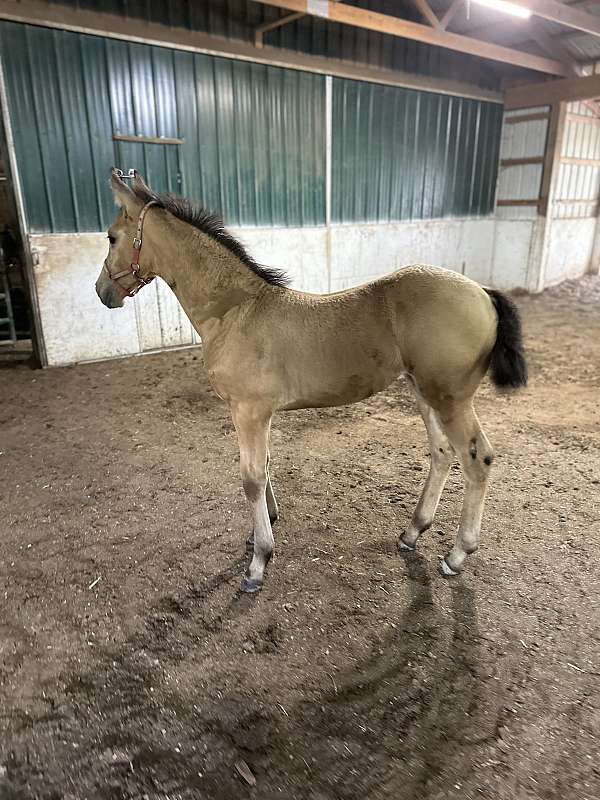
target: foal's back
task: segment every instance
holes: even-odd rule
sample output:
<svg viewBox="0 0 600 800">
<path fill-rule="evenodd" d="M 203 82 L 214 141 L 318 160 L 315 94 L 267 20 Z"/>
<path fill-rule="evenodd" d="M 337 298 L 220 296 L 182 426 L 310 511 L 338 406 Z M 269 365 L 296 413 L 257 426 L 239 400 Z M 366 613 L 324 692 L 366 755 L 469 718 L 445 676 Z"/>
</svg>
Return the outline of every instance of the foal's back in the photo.
<svg viewBox="0 0 600 800">
<path fill-rule="evenodd" d="M 263 327 L 265 333 L 277 331 L 276 337 L 262 337 L 255 327 L 253 336 L 264 340 L 261 349 L 268 339 L 269 363 L 266 371 L 273 374 L 273 391 L 277 385 L 282 394 L 277 406 L 281 408 L 294 408 L 338 405 L 355 402 L 382 390 L 402 372 L 412 374 L 424 395 L 455 394 L 471 395 L 483 376 L 496 334 L 496 315 L 489 297 L 478 284 L 454 272 L 433 267 L 410 266 L 370 283 L 330 295 L 315 295 L 283 289 L 265 296 L 252 323 Z"/>
</svg>

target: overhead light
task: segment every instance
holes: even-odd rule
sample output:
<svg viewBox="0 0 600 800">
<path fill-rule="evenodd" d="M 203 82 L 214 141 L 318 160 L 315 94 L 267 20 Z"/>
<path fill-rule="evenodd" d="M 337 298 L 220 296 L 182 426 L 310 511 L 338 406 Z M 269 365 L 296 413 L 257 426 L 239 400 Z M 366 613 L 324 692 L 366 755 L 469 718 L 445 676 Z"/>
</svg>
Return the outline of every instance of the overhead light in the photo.
<svg viewBox="0 0 600 800">
<path fill-rule="evenodd" d="M 473 0 L 473 2 L 485 7 L 512 15 L 521 18 L 526 19 L 531 17 L 531 11 L 528 9 L 510 2 L 507 0 Z"/>
</svg>

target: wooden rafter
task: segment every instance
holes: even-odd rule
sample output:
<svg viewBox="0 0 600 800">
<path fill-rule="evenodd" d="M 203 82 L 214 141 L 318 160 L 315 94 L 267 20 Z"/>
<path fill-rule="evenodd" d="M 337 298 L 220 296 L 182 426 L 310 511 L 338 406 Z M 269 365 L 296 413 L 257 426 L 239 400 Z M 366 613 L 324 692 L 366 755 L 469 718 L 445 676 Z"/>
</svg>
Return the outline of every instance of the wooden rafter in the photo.
<svg viewBox="0 0 600 800">
<path fill-rule="evenodd" d="M 533 38 L 529 34 L 529 27 L 523 25 L 522 21 L 507 16 L 504 18 L 498 18 L 494 23 L 494 31 L 497 33 L 506 34 L 515 33 L 515 37 L 510 43 L 511 47 L 521 47 Z M 571 27 L 549 35 L 551 40 L 555 42 L 567 41 L 574 37 L 581 36 L 581 29 Z M 469 28 L 465 33 L 474 38 L 480 38 L 489 35 L 490 27 L 489 21 L 484 24 Z M 569 5 L 568 8 L 577 8 L 581 10 L 598 5 L 598 0 L 584 0 L 584 2 L 576 2 Z"/>
<path fill-rule="evenodd" d="M 264 46 L 264 33 L 278 28 L 297 20 L 304 16 L 304 14 L 300 12 L 293 12 L 268 23 L 263 24 L 254 29 L 254 42 L 256 47 L 261 48 Z"/>
<path fill-rule="evenodd" d="M 546 120 L 550 118 L 550 112 L 532 112 L 532 113 L 507 116 L 504 117 L 504 125 L 516 124 L 520 124 L 531 121 Z"/>
<path fill-rule="evenodd" d="M 551 38 L 543 27 L 543 23 L 537 20 L 531 20 L 529 26 L 529 31 L 531 36 L 546 53 L 557 55 L 561 60 L 572 76 L 583 76 L 582 67 L 572 57 L 570 52 L 559 42 Z M 600 106 L 595 100 L 590 99 L 582 101 L 594 112 L 595 116 L 600 117 Z"/>
<path fill-rule="evenodd" d="M 449 7 L 441 18 L 440 21 L 440 29 L 446 30 L 451 21 L 452 21 L 460 9 L 464 4 L 466 0 L 452 0 L 452 1 Z"/>
<path fill-rule="evenodd" d="M 352 80 L 363 80 L 376 83 L 481 100 L 502 104 L 502 95 L 498 92 L 477 86 L 470 82 L 381 68 L 327 57 L 309 55 L 304 53 L 266 45 L 263 49 L 258 49 L 250 42 L 226 38 L 152 22 L 144 22 L 105 11 L 90 10 L 80 4 L 75 7 L 39 0 L 0 0 L 0 19 L 27 24 L 126 41 L 167 47 L 182 51 L 207 53 L 220 56 L 323 75 L 331 75 Z"/>
<path fill-rule="evenodd" d="M 545 105 L 554 105 L 563 101 L 567 102 L 591 100 L 600 97 L 600 74 L 581 77 L 567 78 L 560 80 L 542 82 L 512 88 L 505 91 L 505 110 L 537 107 Z"/>
<path fill-rule="evenodd" d="M 531 54 L 442 30 L 437 30 L 430 26 L 348 5 L 340 2 L 333 2 L 309 0 L 259 0 L 264 4 L 327 18 L 331 21 L 422 42 L 460 52 L 553 75 L 567 75 L 564 65 L 560 61 Z"/>
<path fill-rule="evenodd" d="M 551 112 L 547 132 L 540 196 L 541 203 L 538 208 L 538 213 L 543 216 L 547 216 L 554 185 L 560 164 L 560 159 L 565 128 L 566 114 L 566 103 L 558 100 L 551 103 Z"/>
<path fill-rule="evenodd" d="M 555 0 L 509 0 L 513 4 L 528 10 L 534 15 L 573 29 L 600 36 L 600 18 Z"/>
<path fill-rule="evenodd" d="M 427 0 L 411 0 L 422 16 L 434 29 L 441 29 L 440 22 L 438 18 L 431 8 Z"/>
<path fill-rule="evenodd" d="M 532 19 L 527 27 L 527 30 L 531 38 L 541 47 L 544 52 L 552 54 L 563 62 L 571 75 L 575 76 L 580 74 L 570 53 L 564 46 L 552 39 L 542 27 L 543 23 Z"/>
</svg>

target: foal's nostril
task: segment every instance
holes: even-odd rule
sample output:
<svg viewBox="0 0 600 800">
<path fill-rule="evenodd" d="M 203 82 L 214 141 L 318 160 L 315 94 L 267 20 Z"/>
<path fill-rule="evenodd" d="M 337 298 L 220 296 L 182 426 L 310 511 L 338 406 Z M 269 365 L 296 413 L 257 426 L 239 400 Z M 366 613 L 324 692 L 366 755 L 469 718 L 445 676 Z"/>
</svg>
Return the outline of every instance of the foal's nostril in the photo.
<svg viewBox="0 0 600 800">
<path fill-rule="evenodd" d="M 109 307 L 107 287 L 105 286 L 101 288 L 98 281 L 95 286 L 96 293 L 102 304 Z"/>
<path fill-rule="evenodd" d="M 123 305 L 123 301 L 119 294 L 111 284 L 105 284 L 102 286 L 101 281 L 97 281 L 95 285 L 96 293 L 98 297 L 104 306 L 111 309 L 120 307 Z"/>
</svg>

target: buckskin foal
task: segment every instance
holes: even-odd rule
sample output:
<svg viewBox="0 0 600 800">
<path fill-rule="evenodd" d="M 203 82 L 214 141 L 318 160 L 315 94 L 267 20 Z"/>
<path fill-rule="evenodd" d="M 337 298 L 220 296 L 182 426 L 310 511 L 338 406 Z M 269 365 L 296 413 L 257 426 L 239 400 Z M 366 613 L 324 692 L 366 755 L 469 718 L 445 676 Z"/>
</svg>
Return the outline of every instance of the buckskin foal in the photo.
<svg viewBox="0 0 600 800">
<path fill-rule="evenodd" d="M 509 299 L 454 272 L 426 266 L 410 266 L 362 286 L 329 295 L 315 295 L 288 289 L 283 273 L 258 265 L 217 218 L 182 198 L 155 194 L 136 173 L 130 189 L 113 169 L 111 186 L 121 210 L 108 232 L 109 251 L 96 284 L 97 295 L 108 308 L 116 308 L 156 276 L 160 276 L 174 292 L 202 340 L 204 362 L 211 385 L 230 408 L 239 441 L 242 483 L 253 517 L 254 553 L 241 585 L 245 592 L 259 591 L 274 544 L 271 525 L 279 515 L 269 476 L 269 437 L 272 414 L 279 410 L 334 406 L 358 402 L 383 389 L 401 374 L 409 379 L 426 426 L 431 454 L 431 467 L 412 520 L 398 542 L 401 550 L 414 550 L 420 535 L 430 527 L 451 465 L 457 457 L 464 473 L 464 501 L 456 542 L 439 567 L 445 576 L 456 575 L 477 547 L 493 450 L 473 410 L 473 396 L 488 369 L 497 388 L 517 388 L 526 384 L 527 377 L 518 312 Z"/>
</svg>

